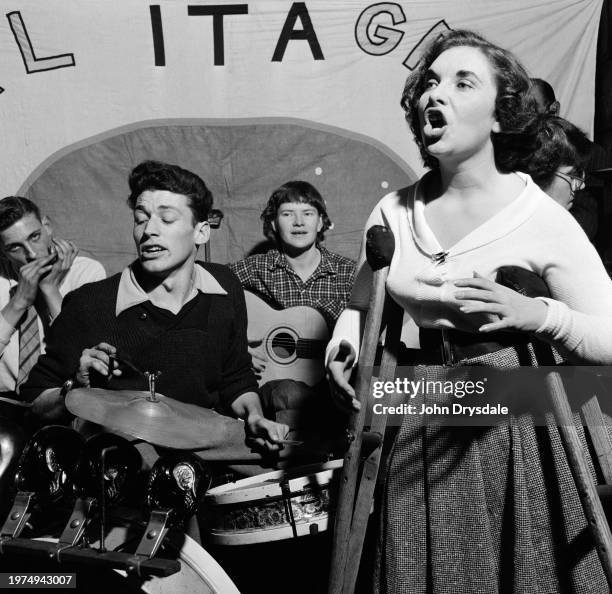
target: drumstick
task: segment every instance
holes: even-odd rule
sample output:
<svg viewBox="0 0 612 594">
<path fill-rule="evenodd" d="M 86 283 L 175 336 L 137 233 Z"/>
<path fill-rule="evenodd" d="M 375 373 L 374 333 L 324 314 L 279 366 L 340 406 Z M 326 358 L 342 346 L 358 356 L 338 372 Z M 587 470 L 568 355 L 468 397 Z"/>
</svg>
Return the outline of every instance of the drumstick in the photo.
<svg viewBox="0 0 612 594">
<path fill-rule="evenodd" d="M 303 446 L 305 442 L 303 441 L 288 439 L 284 439 L 274 442 L 282 445 Z"/>
<path fill-rule="evenodd" d="M 113 358 L 117 363 L 122 365 L 143 376 L 146 376 L 144 372 L 142 371 L 126 358 L 125 357 L 121 357 L 117 354 L 114 355 L 109 355 L 109 359 L 111 359 L 111 364 L 108 370 L 112 372 L 113 367 L 112 362 Z"/>
<path fill-rule="evenodd" d="M 28 408 L 32 406 L 32 403 L 20 401 L 18 400 L 6 397 L 0 397 L 0 402 L 4 402 L 8 404 L 20 407 Z"/>
<path fill-rule="evenodd" d="M 386 295 L 386 284 L 389 263 L 393 253 L 393 235 L 382 226 L 374 226 L 367 231 L 367 246 L 371 248 L 377 233 L 387 242 L 385 254 L 380 254 L 375 262 L 368 257 L 370 264 L 374 270 L 368 311 L 366 317 L 355 383 L 356 397 L 361 405 L 360 410 L 351 414 L 348 431 L 349 447 L 345 455 L 340 485 L 334 530 L 328 594 L 341 594 L 347 562 L 349 541 L 362 441 L 362 433 L 365 420 L 366 408 L 381 325 L 383 309 Z M 366 250 L 369 256 L 376 255 Z"/>
</svg>

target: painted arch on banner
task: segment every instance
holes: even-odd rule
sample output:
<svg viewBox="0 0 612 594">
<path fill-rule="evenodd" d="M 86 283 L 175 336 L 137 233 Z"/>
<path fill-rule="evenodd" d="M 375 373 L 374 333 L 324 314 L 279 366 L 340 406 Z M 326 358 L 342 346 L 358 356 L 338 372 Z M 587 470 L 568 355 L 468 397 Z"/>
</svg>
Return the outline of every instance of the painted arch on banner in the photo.
<svg viewBox="0 0 612 594">
<path fill-rule="evenodd" d="M 595 56 L 601 0 L 442 0 L 383 2 L 356 0 L 259 0 L 205 1 L 159 0 L 156 4 L 134 0 L 3 0 L 0 27 L 0 120 L 2 144 L 0 195 L 22 193 L 36 200 L 51 217 L 60 235 L 76 241 L 84 252 L 99 258 L 112 273 L 132 259 L 131 220 L 126 204 L 128 171 L 142 159 L 153 158 L 177 163 L 200 174 L 207 181 L 226 219 L 212 237 L 212 259 L 224 263 L 241 258 L 262 240 L 259 214 L 271 191 L 286 180 L 303 179 L 313 183 L 326 198 L 335 227 L 326 241 L 329 248 L 355 258 L 365 217 L 381 195 L 416 179 L 424 171 L 398 102 L 405 79 L 418 60 L 425 41 L 446 28 L 470 28 L 516 53 L 533 75 L 550 81 L 560 98 L 563 115 L 592 135 Z"/>
</svg>

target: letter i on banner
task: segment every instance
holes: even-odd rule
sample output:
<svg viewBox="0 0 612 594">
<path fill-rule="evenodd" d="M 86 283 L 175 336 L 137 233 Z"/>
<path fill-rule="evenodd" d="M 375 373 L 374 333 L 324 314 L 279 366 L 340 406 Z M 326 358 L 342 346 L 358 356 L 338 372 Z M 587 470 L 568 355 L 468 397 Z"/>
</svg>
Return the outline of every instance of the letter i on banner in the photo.
<svg viewBox="0 0 612 594">
<path fill-rule="evenodd" d="M 160 5 L 149 5 L 152 31 L 155 66 L 166 66 L 165 53 L 165 49 L 161 11 Z"/>
</svg>

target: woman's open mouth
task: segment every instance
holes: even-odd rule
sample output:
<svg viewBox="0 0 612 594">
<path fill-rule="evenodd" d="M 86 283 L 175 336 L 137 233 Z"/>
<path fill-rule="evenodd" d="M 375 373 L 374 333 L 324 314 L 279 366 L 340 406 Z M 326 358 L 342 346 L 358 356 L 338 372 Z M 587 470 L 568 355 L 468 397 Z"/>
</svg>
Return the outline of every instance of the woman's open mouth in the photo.
<svg viewBox="0 0 612 594">
<path fill-rule="evenodd" d="M 435 140 L 439 139 L 443 134 L 448 126 L 444 115 L 440 110 L 430 108 L 425 111 L 424 118 L 423 134 L 425 138 Z"/>
</svg>

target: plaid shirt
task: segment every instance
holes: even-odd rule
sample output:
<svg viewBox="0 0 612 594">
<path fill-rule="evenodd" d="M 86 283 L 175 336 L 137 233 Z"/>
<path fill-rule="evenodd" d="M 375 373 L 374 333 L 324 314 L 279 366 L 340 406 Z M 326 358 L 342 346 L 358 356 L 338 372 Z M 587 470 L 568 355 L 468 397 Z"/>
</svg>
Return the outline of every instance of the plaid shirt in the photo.
<svg viewBox="0 0 612 594">
<path fill-rule="evenodd" d="M 354 278 L 355 264 L 352 260 L 331 252 L 320 246 L 321 260 L 317 268 L 307 280 L 303 281 L 293 270 L 282 253 L 273 249 L 264 254 L 258 254 L 229 265 L 233 272 L 238 276 L 243 288 L 256 293 L 273 306 L 283 309 L 303 305 L 315 308 L 324 316 L 331 330 L 340 314 L 348 303 Z"/>
</svg>

